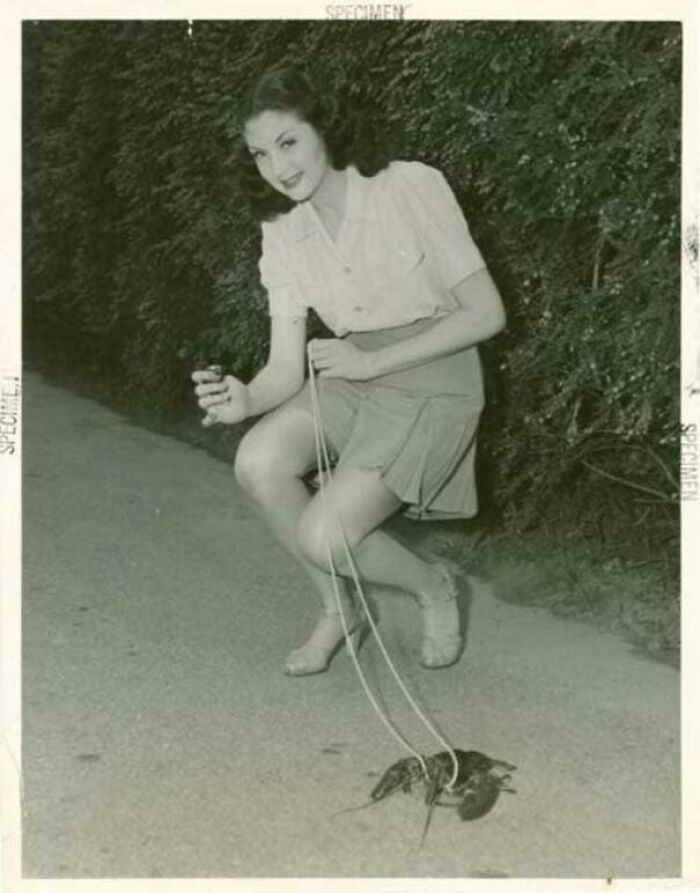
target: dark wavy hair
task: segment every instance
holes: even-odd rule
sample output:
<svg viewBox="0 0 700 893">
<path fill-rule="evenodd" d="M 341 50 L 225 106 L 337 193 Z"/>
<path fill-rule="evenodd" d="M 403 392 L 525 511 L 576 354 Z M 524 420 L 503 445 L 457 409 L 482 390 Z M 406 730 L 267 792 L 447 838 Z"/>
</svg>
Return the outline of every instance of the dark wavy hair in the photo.
<svg viewBox="0 0 700 893">
<path fill-rule="evenodd" d="M 242 124 L 264 111 L 272 110 L 295 113 L 300 119 L 313 126 L 323 139 L 333 168 L 341 170 L 352 162 L 364 176 L 372 176 L 389 164 L 390 152 L 386 135 L 378 123 L 378 117 L 368 96 L 355 84 L 338 91 L 333 95 L 322 95 L 308 71 L 293 65 L 267 70 L 247 96 L 242 111 Z M 270 220 L 294 207 L 295 202 L 272 188 L 261 176 L 243 138 L 242 125 L 236 139 L 238 143 L 235 160 L 237 193 L 246 200 L 253 217 L 257 220 Z"/>
</svg>

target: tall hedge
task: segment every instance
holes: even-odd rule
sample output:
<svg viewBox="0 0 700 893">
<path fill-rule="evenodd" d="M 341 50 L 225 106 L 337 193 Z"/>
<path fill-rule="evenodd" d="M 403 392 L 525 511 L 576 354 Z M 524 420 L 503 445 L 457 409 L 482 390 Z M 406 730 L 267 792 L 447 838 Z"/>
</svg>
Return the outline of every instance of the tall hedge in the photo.
<svg viewBox="0 0 700 893">
<path fill-rule="evenodd" d="M 241 376 L 251 376 L 265 359 L 268 321 L 256 267 L 260 234 L 231 187 L 232 148 L 241 93 L 267 66 L 284 61 L 304 62 L 328 86 L 369 92 L 394 140 L 396 155 L 437 165 L 451 182 L 506 302 L 508 330 L 483 348 L 490 398 L 480 441 L 482 500 L 523 524 L 560 516 L 563 505 L 578 506 L 577 519 L 595 527 L 609 509 L 622 510 L 643 530 L 673 528 L 677 503 L 676 440 L 678 418 L 679 288 L 680 24 L 656 22 L 382 22 L 236 21 L 36 22 L 24 24 L 24 179 L 25 323 L 27 356 L 103 383 L 117 399 L 173 416 L 192 404 L 188 373 L 200 359 L 221 361 Z"/>
</svg>

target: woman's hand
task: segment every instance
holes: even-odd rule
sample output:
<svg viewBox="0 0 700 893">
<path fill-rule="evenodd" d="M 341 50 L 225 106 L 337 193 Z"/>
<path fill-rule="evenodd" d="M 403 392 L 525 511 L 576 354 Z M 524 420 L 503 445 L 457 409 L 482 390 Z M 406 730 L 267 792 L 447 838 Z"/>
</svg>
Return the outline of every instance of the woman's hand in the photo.
<svg viewBox="0 0 700 893">
<path fill-rule="evenodd" d="M 376 377 L 371 353 L 361 350 L 350 342 L 342 339 L 315 339 L 309 342 L 307 349 L 313 365 L 318 372 L 318 377 L 340 378 L 351 380 L 363 381 Z"/>
<path fill-rule="evenodd" d="M 233 376 L 228 375 L 221 378 L 216 373 L 209 370 L 197 370 L 192 375 L 192 379 L 196 383 L 195 392 L 198 398 L 198 404 L 206 413 L 201 425 L 207 427 L 217 423 L 228 424 L 234 424 L 243 420 L 250 415 L 250 401 L 247 387 Z"/>
</svg>

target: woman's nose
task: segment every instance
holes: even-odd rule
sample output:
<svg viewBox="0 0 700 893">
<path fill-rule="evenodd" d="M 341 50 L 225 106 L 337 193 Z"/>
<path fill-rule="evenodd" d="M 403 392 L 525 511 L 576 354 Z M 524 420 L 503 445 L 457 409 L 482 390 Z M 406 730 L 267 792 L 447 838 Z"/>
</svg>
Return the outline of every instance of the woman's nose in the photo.
<svg viewBox="0 0 700 893">
<path fill-rule="evenodd" d="M 273 156 L 271 160 L 271 171 L 273 175 L 279 179 L 281 179 L 285 173 L 286 162 L 282 157 L 278 156 Z"/>
</svg>

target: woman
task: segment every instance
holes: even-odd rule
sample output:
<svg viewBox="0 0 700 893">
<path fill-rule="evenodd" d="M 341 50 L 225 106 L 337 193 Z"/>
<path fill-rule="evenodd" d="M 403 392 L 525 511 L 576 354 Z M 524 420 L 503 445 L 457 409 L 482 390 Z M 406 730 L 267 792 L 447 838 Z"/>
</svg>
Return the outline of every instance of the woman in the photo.
<svg viewBox="0 0 700 893">
<path fill-rule="evenodd" d="M 399 509 L 416 519 L 469 517 L 477 513 L 473 465 L 476 429 L 484 398 L 476 344 L 496 334 L 505 324 L 501 300 L 447 182 L 437 170 L 419 162 L 385 161 L 362 122 L 325 105 L 306 74 L 290 68 L 267 72 L 255 89 L 243 129 L 243 148 L 253 172 L 251 196 L 263 219 L 260 275 L 269 297 L 271 340 L 267 365 L 246 385 L 229 374 L 220 382 L 207 370 L 193 373 L 199 404 L 207 413 L 204 424 L 232 424 L 252 416 L 264 416 L 242 439 L 234 465 L 238 482 L 260 508 L 277 537 L 304 568 L 319 593 L 323 610 L 308 642 L 291 653 L 284 668 L 290 676 L 322 672 L 345 637 L 329 569 L 329 546 L 338 572 L 345 577 L 350 573 L 336 517 L 340 520 L 362 579 L 412 592 L 420 605 L 423 622 L 421 662 L 427 668 L 447 667 L 458 659 L 462 644 L 455 582 L 442 564 L 426 562 L 378 528 Z M 316 465 L 313 412 L 305 376 L 307 308 L 312 307 L 336 337 L 310 340 L 307 351 L 316 372 L 323 431 L 337 461 L 325 495 L 338 513 L 325 517 L 320 493 L 312 494 L 303 479 Z M 363 625 L 349 595 L 346 578 L 341 580 L 341 600 L 352 629 Z"/>
</svg>

